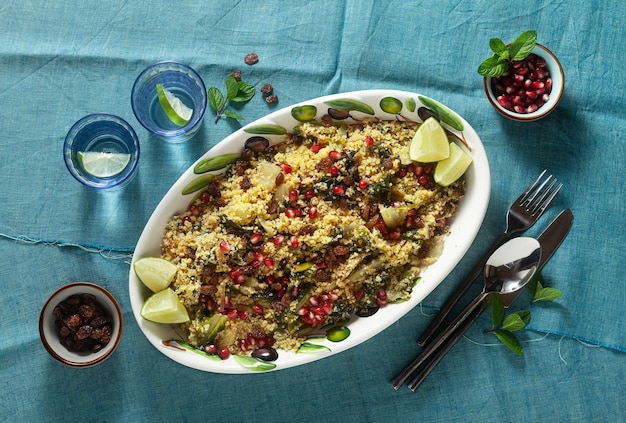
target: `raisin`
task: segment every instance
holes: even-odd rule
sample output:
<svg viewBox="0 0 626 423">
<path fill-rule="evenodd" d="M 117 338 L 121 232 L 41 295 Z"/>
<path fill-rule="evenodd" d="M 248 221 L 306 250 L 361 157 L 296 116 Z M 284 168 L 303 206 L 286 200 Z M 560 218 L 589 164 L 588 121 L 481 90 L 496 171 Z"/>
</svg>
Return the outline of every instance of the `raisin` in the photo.
<svg viewBox="0 0 626 423">
<path fill-rule="evenodd" d="M 273 91 L 273 87 L 271 84 L 267 83 L 268 84 L 263 85 L 261 89 L 260 88 L 261 93 L 265 96 L 269 96 L 272 95 Z"/>
<path fill-rule="evenodd" d="M 253 65 L 257 63 L 259 59 L 258 54 L 257 54 L 253 52 L 246 55 L 244 59 L 244 62 L 249 65 Z"/>
</svg>

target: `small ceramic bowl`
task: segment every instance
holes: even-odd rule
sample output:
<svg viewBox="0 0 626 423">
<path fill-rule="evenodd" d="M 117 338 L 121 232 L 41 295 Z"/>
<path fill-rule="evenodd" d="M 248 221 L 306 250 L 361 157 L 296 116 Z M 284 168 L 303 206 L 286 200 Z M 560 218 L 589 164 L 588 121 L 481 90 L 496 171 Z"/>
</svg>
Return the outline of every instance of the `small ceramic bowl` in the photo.
<svg viewBox="0 0 626 423">
<path fill-rule="evenodd" d="M 54 292 L 45 303 L 40 314 L 39 325 L 40 338 L 48 353 L 56 360 L 65 365 L 76 368 L 81 368 L 93 366 L 102 362 L 113 354 L 118 345 L 122 335 L 123 323 L 122 311 L 115 297 L 105 289 L 95 284 L 86 282 L 75 282 L 63 286 Z M 109 342 L 97 352 L 88 351 L 74 352 L 61 343 L 59 332 L 55 324 L 56 317 L 53 312 L 56 306 L 74 294 L 90 294 L 94 296 L 97 302 L 112 319 L 111 324 L 111 337 Z"/>
<path fill-rule="evenodd" d="M 546 61 L 546 66 L 549 70 L 552 81 L 552 90 L 549 96 L 549 100 L 535 111 L 530 113 L 517 113 L 507 109 L 499 104 L 492 89 L 491 78 L 483 78 L 484 89 L 488 99 L 494 108 L 502 115 L 513 120 L 522 121 L 534 121 L 542 118 L 548 115 L 554 110 L 561 99 L 564 87 L 564 74 L 562 66 L 556 57 L 549 49 L 537 43 L 532 52 Z"/>
</svg>

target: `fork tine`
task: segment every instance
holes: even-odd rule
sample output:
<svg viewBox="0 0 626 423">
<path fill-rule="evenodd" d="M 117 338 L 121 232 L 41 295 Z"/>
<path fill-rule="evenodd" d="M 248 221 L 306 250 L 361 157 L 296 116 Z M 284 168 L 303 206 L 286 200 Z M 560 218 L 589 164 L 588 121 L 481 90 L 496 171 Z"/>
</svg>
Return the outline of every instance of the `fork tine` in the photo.
<svg viewBox="0 0 626 423">
<path fill-rule="evenodd" d="M 527 194 L 527 195 L 521 202 L 520 200 L 520 205 L 524 207 L 528 210 L 533 202 L 535 202 L 537 196 L 541 194 L 544 190 L 544 188 L 552 178 L 552 175 L 548 175 L 548 177 L 531 192 Z M 545 171 L 540 174 L 543 175 Z"/>
<path fill-rule="evenodd" d="M 534 181 L 525 189 L 515 201 L 517 203 L 523 204 L 522 203 L 527 196 L 528 196 L 530 192 L 541 179 L 546 172 L 548 170 L 544 169 Z"/>
<path fill-rule="evenodd" d="M 559 183 L 549 196 L 548 196 L 538 204 L 534 207 L 536 208 L 532 211 L 533 215 L 537 214 L 541 215 L 543 212 L 549 205 L 564 184 Z M 545 196 L 556 182 L 556 179 L 550 186 L 546 192 L 542 195 L 542 199 Z"/>
</svg>

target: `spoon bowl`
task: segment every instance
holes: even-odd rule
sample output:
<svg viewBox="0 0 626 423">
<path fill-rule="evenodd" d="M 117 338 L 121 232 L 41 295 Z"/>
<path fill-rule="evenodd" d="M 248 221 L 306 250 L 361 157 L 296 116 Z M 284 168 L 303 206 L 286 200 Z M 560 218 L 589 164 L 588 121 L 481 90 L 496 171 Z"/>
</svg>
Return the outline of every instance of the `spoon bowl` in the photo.
<svg viewBox="0 0 626 423">
<path fill-rule="evenodd" d="M 541 258 L 541 248 L 539 243 L 536 239 L 528 237 L 519 237 L 511 240 L 500 247 L 491 255 L 486 264 L 485 269 L 485 284 L 484 291 L 488 293 L 497 292 L 501 294 L 509 294 L 521 289 L 527 284 L 534 274 Z"/>
</svg>

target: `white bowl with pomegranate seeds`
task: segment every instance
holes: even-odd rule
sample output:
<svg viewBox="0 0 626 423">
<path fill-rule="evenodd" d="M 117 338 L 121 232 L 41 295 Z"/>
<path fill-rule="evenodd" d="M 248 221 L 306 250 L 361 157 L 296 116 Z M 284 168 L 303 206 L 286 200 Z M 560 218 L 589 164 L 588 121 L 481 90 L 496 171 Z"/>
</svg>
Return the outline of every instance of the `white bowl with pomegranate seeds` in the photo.
<svg viewBox="0 0 626 423">
<path fill-rule="evenodd" d="M 56 290 L 46 301 L 40 314 L 39 326 L 40 338 L 47 352 L 57 361 L 70 367 L 79 368 L 90 367 L 101 363 L 113 354 L 121 339 L 123 327 L 123 317 L 121 309 L 115 297 L 108 291 L 99 285 L 87 282 L 75 282 L 63 286 Z"/>
<path fill-rule="evenodd" d="M 209 158 L 241 152 L 244 145 L 252 138 L 265 137 L 271 145 L 278 143 L 301 122 L 314 121 L 340 125 L 357 123 L 369 118 L 420 123 L 435 112 L 441 119 L 442 125 L 450 137 L 469 152 L 473 161 L 465 173 L 466 190 L 444 243 L 439 259 L 422 271 L 420 280 L 412 290 L 410 299 L 404 302 L 386 305 L 368 317 L 351 317 L 339 333 L 334 332 L 309 340 L 306 347 L 297 352 L 279 350 L 277 359 L 267 362 L 246 357 L 231 356 L 224 360 L 174 340 L 181 340 L 181 332 L 174 326 L 151 322 L 141 317 L 142 306 L 151 293 L 136 276 L 132 264 L 129 274 L 129 293 L 132 309 L 137 323 L 150 343 L 165 356 L 183 365 L 203 371 L 231 374 L 254 373 L 279 370 L 308 363 L 325 358 L 359 345 L 390 326 L 424 300 L 448 275 L 469 249 L 482 224 L 488 205 L 491 186 L 489 164 L 483 145 L 478 135 L 466 120 L 442 104 L 415 93 L 392 90 L 368 90 L 326 96 L 302 102 L 272 113 L 242 128 L 221 141 L 196 161 L 167 192 L 148 221 L 136 245 L 133 262 L 143 257 L 161 255 L 163 238 L 168 222 L 173 215 L 190 210 L 190 204 L 205 191 L 210 179 L 206 173 L 194 173 L 195 166 Z"/>
<path fill-rule="evenodd" d="M 519 121 L 534 121 L 545 117 L 555 109 L 562 97 L 564 86 L 564 74 L 561 64 L 553 53 L 543 45 L 536 44 L 531 54 L 523 61 L 518 62 L 500 77 L 496 78 L 484 78 L 483 83 L 485 92 L 490 102 L 499 113 L 508 118 Z"/>
</svg>

